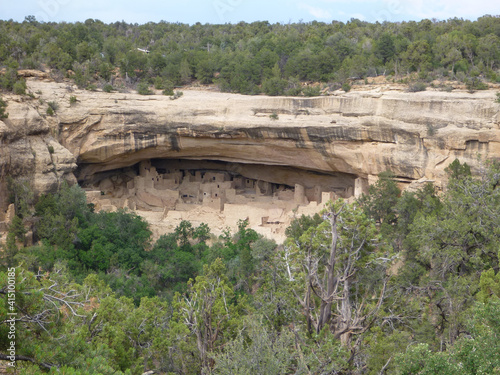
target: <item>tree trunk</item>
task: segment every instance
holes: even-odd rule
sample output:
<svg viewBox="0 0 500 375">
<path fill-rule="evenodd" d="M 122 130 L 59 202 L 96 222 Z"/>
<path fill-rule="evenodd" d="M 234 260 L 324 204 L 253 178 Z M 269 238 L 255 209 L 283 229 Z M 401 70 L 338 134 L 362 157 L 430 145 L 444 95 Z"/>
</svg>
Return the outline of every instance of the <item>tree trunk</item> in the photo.
<svg viewBox="0 0 500 375">
<path fill-rule="evenodd" d="M 338 237 L 337 226 L 337 218 L 342 208 L 336 213 L 332 213 L 330 218 L 331 230 L 331 236 L 330 255 L 328 263 L 326 267 L 327 269 L 327 281 L 326 296 L 322 296 L 322 299 L 320 307 L 320 315 L 318 321 L 317 332 L 319 333 L 326 324 L 328 324 L 331 318 L 332 299 L 335 289 L 336 289 L 337 279 L 334 274 L 335 270 Z"/>
<path fill-rule="evenodd" d="M 304 310 L 305 308 L 305 314 L 307 318 L 307 329 L 309 334 L 313 333 L 312 332 L 312 320 L 310 312 L 310 306 L 311 286 L 311 277 L 309 272 L 307 282 L 307 290 L 305 300 L 305 305 Z M 311 260 L 309 263 L 310 267 L 311 265 Z"/>
<path fill-rule="evenodd" d="M 341 306 L 339 327 L 339 332 L 344 332 L 340 336 L 341 343 L 343 347 L 348 347 L 349 343 L 350 343 L 351 333 L 349 329 L 352 316 L 352 312 L 350 302 L 350 289 L 349 291 L 350 286 L 349 279 L 345 281 L 343 294 L 341 302 Z"/>
</svg>

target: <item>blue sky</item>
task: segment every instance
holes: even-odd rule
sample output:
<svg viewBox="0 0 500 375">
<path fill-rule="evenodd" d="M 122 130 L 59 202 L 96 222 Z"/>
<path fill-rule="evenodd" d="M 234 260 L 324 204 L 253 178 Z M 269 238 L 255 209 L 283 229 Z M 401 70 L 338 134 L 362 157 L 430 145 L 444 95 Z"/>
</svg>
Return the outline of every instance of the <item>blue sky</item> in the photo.
<svg viewBox="0 0 500 375">
<path fill-rule="evenodd" d="M 500 2 L 496 0 L 266 0 L 94 0 L 4 0 L 0 0 L 0 20 L 14 19 L 21 22 L 28 15 L 33 15 L 40 21 L 65 21 L 69 22 L 83 21 L 89 18 L 98 19 L 106 23 L 120 21 L 136 23 L 157 22 L 161 20 L 193 24 L 197 22 L 206 23 L 236 23 L 240 21 L 252 22 L 266 20 L 272 23 L 279 22 L 284 23 L 302 21 L 307 22 L 315 20 L 329 22 L 333 20 L 346 21 L 353 18 L 374 22 L 430 19 L 436 18 L 441 20 L 456 17 L 474 20 L 485 14 L 500 15 Z"/>
</svg>

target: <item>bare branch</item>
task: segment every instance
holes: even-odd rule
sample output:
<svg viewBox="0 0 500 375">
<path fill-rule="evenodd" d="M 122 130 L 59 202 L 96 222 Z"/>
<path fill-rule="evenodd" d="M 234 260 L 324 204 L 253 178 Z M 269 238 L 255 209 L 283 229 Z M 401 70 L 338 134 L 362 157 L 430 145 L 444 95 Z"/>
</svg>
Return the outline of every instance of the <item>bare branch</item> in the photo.
<svg viewBox="0 0 500 375">
<path fill-rule="evenodd" d="M 45 370 L 49 370 L 53 367 L 58 367 L 54 365 L 46 363 L 39 363 L 37 362 L 32 358 L 20 355 L 14 355 L 15 361 L 27 361 L 33 363 L 37 365 L 42 369 Z M 0 360 L 9 361 L 11 361 L 11 356 L 5 355 L 7 354 L 0 353 Z"/>
<path fill-rule="evenodd" d="M 379 373 L 379 375 L 383 375 L 390 363 L 392 359 L 392 356 L 391 356 L 383 367 Z"/>
</svg>

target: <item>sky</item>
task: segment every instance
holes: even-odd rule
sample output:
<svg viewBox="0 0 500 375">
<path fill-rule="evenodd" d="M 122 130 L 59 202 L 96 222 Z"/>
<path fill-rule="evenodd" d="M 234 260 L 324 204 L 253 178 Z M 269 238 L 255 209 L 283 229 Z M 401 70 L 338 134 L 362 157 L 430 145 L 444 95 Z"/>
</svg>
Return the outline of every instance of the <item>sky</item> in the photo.
<svg viewBox="0 0 500 375">
<path fill-rule="evenodd" d="M 262 21 L 268 21 L 272 23 L 307 22 L 315 20 L 324 22 L 339 21 L 345 22 L 353 18 L 371 22 L 420 20 L 425 18 L 443 20 L 456 17 L 473 20 L 487 14 L 500 16 L 500 1 L 496 0 L 266 0 L 115 0 L 0 0 L 0 19 L 22 21 L 29 15 L 35 16 L 37 20 L 45 22 L 69 22 L 84 21 L 89 18 L 101 20 L 106 23 L 121 21 L 140 24 L 163 21 L 193 24 L 197 22 L 215 24 Z"/>
</svg>

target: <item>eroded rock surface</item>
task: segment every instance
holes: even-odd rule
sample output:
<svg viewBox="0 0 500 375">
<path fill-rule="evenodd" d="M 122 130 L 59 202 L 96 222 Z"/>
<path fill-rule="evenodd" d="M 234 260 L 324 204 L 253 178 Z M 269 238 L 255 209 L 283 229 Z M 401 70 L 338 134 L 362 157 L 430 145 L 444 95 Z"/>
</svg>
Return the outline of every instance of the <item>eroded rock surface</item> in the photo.
<svg viewBox="0 0 500 375">
<path fill-rule="evenodd" d="M 499 106 L 492 91 L 470 94 L 463 92 L 452 93 L 438 92 L 407 93 L 392 91 L 357 91 L 337 96 L 310 98 L 248 96 L 193 90 L 185 91 L 183 97 L 174 101 L 162 95 L 142 96 L 133 94 L 90 92 L 69 92 L 60 84 L 31 81 L 29 86 L 43 91 L 43 97 L 61 102 L 58 112 L 60 142 L 77 157 L 80 168 L 78 179 L 84 180 L 98 172 L 130 166 L 143 160 L 158 158 L 218 160 L 230 162 L 288 166 L 323 172 L 343 172 L 366 178 L 390 169 L 403 180 L 411 181 L 426 178 L 440 181 L 445 177 L 444 168 L 457 157 L 477 167 L 477 155 L 487 158 L 500 156 Z M 69 105 L 69 95 L 74 95 L 79 99 L 75 105 Z"/>
<path fill-rule="evenodd" d="M 73 172 L 76 168 L 76 157 L 57 141 L 57 136 L 50 124 L 51 119 L 41 114 L 39 104 L 32 99 L 13 96 L 2 96 L 8 104 L 7 110 L 8 118 L 0 120 L 0 218 L 7 208 L 7 177 L 21 177 L 29 180 L 33 189 L 38 193 L 53 191 L 64 181 L 71 183 L 76 182 Z"/>
<path fill-rule="evenodd" d="M 356 89 L 349 93 L 313 98 L 247 96 L 189 89 L 176 101 L 162 95 L 142 96 L 130 93 L 112 93 L 81 91 L 67 83 L 57 83 L 30 77 L 27 84 L 37 99 L 9 98 L 9 118 L 0 124 L 1 153 L 0 164 L 3 175 L 32 175 L 36 191 L 48 191 L 65 179 L 71 180 L 76 161 L 78 165 L 76 176 L 82 184 L 98 186 L 104 174 L 132 167 L 149 160 L 171 160 L 223 162 L 229 163 L 226 169 L 257 181 L 294 186 L 299 178 L 306 190 L 318 185 L 311 176 L 316 173 L 342 182 L 342 188 L 354 187 L 352 181 L 372 182 L 381 171 L 392 170 L 402 184 L 430 180 L 440 185 L 446 178 L 444 170 L 456 158 L 471 165 L 473 171 L 478 171 L 482 159 L 500 157 L 500 105 L 495 102 L 495 91 L 473 93 L 428 91 L 417 93 L 408 93 L 381 87 L 369 90 Z M 45 116 L 48 101 L 54 101 L 58 106 L 55 116 Z M 76 97 L 76 102 L 70 103 L 70 96 Z M 133 198 L 145 194 L 134 192 Z"/>
</svg>

